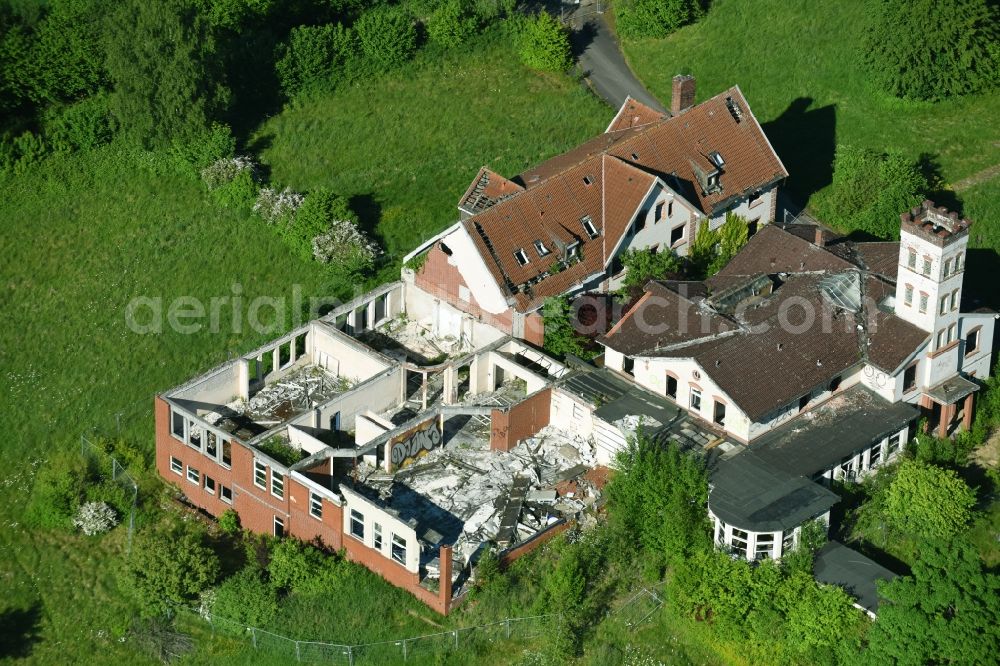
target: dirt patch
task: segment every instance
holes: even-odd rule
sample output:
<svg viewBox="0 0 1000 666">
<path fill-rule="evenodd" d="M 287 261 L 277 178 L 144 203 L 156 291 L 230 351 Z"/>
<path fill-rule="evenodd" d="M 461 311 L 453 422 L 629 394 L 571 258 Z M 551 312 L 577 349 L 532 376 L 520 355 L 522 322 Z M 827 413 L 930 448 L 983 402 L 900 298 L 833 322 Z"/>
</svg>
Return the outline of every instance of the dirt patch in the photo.
<svg viewBox="0 0 1000 666">
<path fill-rule="evenodd" d="M 996 431 L 982 446 L 976 448 L 972 453 L 971 457 L 974 463 L 985 469 L 996 468 L 1000 465 L 1000 431 Z"/>
</svg>

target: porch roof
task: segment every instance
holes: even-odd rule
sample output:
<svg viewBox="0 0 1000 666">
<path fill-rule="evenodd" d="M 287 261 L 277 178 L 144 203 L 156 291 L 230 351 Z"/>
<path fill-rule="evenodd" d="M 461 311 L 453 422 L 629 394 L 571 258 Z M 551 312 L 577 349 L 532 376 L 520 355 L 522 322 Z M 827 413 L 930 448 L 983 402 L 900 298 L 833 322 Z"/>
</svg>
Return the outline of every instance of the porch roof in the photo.
<svg viewBox="0 0 1000 666">
<path fill-rule="evenodd" d="M 829 469 L 844 459 L 903 428 L 919 415 L 918 409 L 905 402 L 890 403 L 859 383 L 812 410 L 797 417 L 788 423 L 753 441 L 750 447 L 759 457 L 779 469 L 791 474 L 809 477 Z"/>
<path fill-rule="evenodd" d="M 925 394 L 935 402 L 942 405 L 948 405 L 953 404 L 958 401 L 979 390 L 979 386 L 974 382 L 959 375 L 947 379 L 937 385 L 926 390 Z"/>
</svg>

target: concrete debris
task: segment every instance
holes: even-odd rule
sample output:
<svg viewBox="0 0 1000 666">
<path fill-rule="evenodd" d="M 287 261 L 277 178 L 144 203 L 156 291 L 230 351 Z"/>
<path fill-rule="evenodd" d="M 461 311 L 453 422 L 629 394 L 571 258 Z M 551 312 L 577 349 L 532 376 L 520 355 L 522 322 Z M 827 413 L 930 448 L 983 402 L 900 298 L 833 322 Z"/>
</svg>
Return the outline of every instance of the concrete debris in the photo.
<svg viewBox="0 0 1000 666">
<path fill-rule="evenodd" d="M 450 335 L 444 336 L 436 336 L 432 330 L 422 323 L 402 317 L 398 317 L 389 321 L 377 330 L 382 334 L 392 339 L 395 343 L 417 356 L 426 359 L 432 359 L 442 356 L 452 357 L 471 351 L 471 347 L 462 340 Z"/>
<path fill-rule="evenodd" d="M 298 414 L 315 407 L 350 389 L 355 382 L 344 376 L 337 376 L 316 365 L 308 365 L 263 387 L 247 401 L 239 399 L 226 405 L 229 410 L 246 416 L 260 425 L 276 425 Z"/>
</svg>

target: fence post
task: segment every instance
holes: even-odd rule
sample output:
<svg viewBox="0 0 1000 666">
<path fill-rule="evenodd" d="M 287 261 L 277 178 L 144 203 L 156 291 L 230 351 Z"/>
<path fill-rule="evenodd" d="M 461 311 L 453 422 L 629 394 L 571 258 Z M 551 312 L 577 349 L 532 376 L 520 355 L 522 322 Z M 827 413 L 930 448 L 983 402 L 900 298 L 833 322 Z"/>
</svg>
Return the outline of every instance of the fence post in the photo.
<svg viewBox="0 0 1000 666">
<path fill-rule="evenodd" d="M 506 635 L 506 639 L 510 640 L 511 634 L 510 618 L 505 619 Z"/>
<path fill-rule="evenodd" d="M 252 637 L 253 648 L 257 649 L 257 642 L 256 637 L 255 630 L 253 627 L 249 627 Z"/>
<path fill-rule="evenodd" d="M 301 661 L 300 650 L 300 645 L 299 641 L 295 641 L 296 659 L 297 661 Z"/>
<path fill-rule="evenodd" d="M 457 650 L 459 647 L 459 631 L 456 629 L 453 633 L 454 637 L 454 641 L 455 647 Z"/>
<path fill-rule="evenodd" d="M 354 664 L 353 651 L 351 646 L 347 646 L 348 658 L 349 662 L 349 666 L 354 666 Z"/>
</svg>

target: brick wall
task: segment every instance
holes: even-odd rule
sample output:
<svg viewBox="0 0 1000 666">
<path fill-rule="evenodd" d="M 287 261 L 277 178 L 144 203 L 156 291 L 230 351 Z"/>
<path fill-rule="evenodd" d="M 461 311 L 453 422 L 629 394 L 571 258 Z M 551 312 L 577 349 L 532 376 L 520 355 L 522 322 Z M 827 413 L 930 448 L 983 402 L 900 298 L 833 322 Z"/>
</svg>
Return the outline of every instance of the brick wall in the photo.
<svg viewBox="0 0 1000 666">
<path fill-rule="evenodd" d="M 570 527 L 571 523 L 564 521 L 555 524 L 540 532 L 535 534 L 532 538 L 512 548 L 502 552 L 499 558 L 501 567 L 505 568 L 509 566 L 517 559 L 533 551 Z"/>
<path fill-rule="evenodd" d="M 462 301 L 460 297 L 460 287 L 468 287 L 457 267 L 449 263 L 448 256 L 440 248 L 438 243 L 428 251 L 427 257 L 422 267 L 415 275 L 414 284 L 424 291 L 444 300 L 461 311 L 469 313 L 483 322 L 508 334 L 512 333 L 512 308 L 498 315 L 483 310 L 475 299 L 475 295 L 470 291 L 469 301 Z"/>
<path fill-rule="evenodd" d="M 539 347 L 543 347 L 544 343 L 544 323 L 543 318 L 540 313 L 535 312 L 526 315 L 524 325 L 524 340 Z"/>
<path fill-rule="evenodd" d="M 522 401 L 506 409 L 493 409 L 491 416 L 491 434 L 490 443 L 491 449 L 505 452 L 511 450 L 518 442 L 535 434 L 544 427 L 548 425 L 550 420 L 551 388 L 545 388 Z"/>
</svg>

